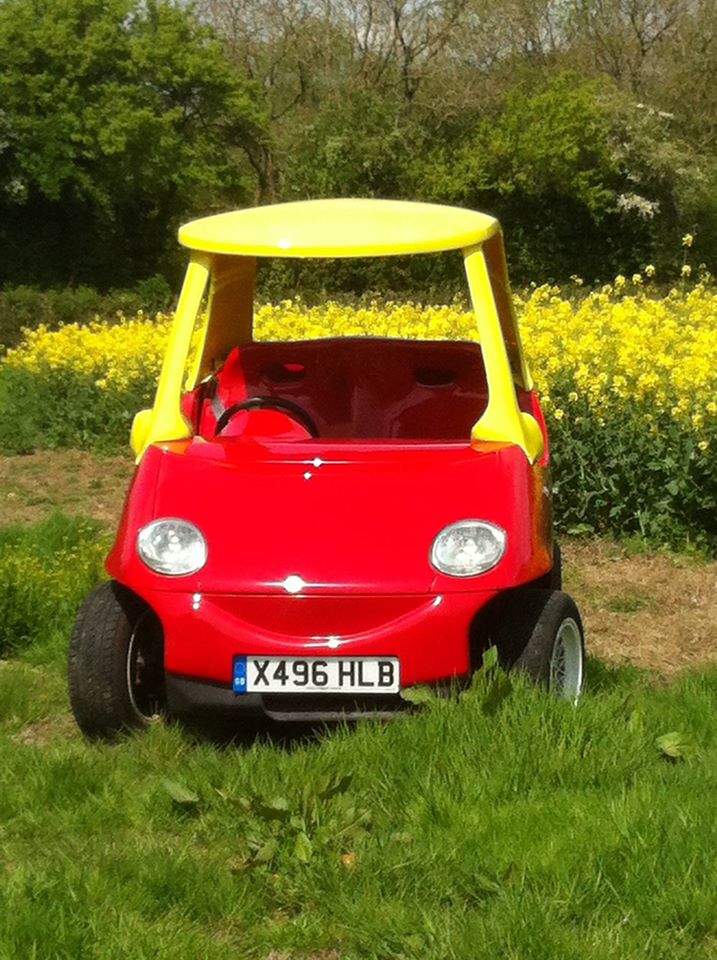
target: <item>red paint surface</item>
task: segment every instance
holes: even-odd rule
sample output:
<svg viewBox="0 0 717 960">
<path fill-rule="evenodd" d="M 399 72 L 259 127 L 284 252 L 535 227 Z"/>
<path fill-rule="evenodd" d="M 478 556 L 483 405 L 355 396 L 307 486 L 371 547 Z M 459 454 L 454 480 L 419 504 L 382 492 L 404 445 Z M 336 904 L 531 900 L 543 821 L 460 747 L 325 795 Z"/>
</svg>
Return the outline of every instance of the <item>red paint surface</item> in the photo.
<svg viewBox="0 0 717 960">
<path fill-rule="evenodd" d="M 164 610 L 163 626 L 172 641 L 166 646 L 166 668 L 174 673 L 230 683 L 233 655 L 242 654 L 281 656 L 396 656 L 400 658 L 402 683 L 408 685 L 464 674 L 469 670 L 468 630 L 477 609 L 491 594 L 459 594 L 446 597 L 427 596 L 297 597 L 245 597 L 218 595 L 203 595 L 199 610 L 193 609 L 192 594 L 173 594 L 173 603 L 167 604 L 165 594 L 148 598 Z"/>
<path fill-rule="evenodd" d="M 336 348 L 336 342 L 252 346 L 257 371 L 264 370 L 273 347 L 286 348 L 287 380 L 277 393 L 297 401 L 313 415 L 324 435 L 314 440 L 288 416 L 270 410 L 239 414 L 236 435 L 209 441 L 200 438 L 150 447 L 137 469 L 107 568 L 111 576 L 133 589 L 153 607 L 164 625 L 166 669 L 229 684 L 234 654 L 399 656 L 404 684 L 442 679 L 469 670 L 469 627 L 478 609 L 498 592 L 533 580 L 550 570 L 552 559 L 550 504 L 545 460 L 532 466 L 519 448 L 505 444 L 354 438 L 365 431 L 395 435 L 398 425 L 419 421 L 429 424 L 432 433 L 461 431 L 467 437 L 481 403 L 475 345 L 449 344 L 408 344 L 403 372 L 412 369 L 413 387 L 397 371 L 399 350 L 371 353 L 377 341 L 348 341 L 330 362 L 344 365 L 341 380 L 321 379 L 321 364 Z M 435 572 L 428 558 L 434 537 L 449 523 L 468 518 L 489 520 L 508 531 L 507 553 L 495 569 L 477 577 L 456 579 Z M 172 516 L 190 520 L 204 532 L 210 553 L 205 568 L 191 576 L 170 578 L 153 573 L 136 556 L 137 531 L 153 519 Z M 439 381 L 451 365 L 452 383 L 429 387 L 414 384 L 416 364 Z M 353 440 L 325 436 L 353 415 Z M 299 594 L 290 595 L 283 583 L 291 575 L 305 582 Z M 540 416 L 536 399 L 526 393 L 520 404 Z M 237 394 L 224 396 L 227 405 L 243 398 Z M 254 381 L 247 395 L 263 394 Z M 328 398 L 335 399 L 333 421 Z"/>
</svg>

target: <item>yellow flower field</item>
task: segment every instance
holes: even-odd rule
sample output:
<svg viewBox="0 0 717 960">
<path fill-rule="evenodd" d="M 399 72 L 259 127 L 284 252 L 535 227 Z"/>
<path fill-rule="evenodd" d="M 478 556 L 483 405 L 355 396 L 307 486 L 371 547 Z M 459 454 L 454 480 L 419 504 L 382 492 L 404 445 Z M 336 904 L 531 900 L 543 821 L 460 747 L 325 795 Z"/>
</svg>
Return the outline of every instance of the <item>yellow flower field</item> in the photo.
<svg viewBox="0 0 717 960">
<path fill-rule="evenodd" d="M 567 298 L 558 287 L 541 286 L 515 299 L 532 372 L 545 404 L 555 418 L 562 419 L 571 403 L 583 400 L 598 414 L 626 405 L 639 408 L 645 418 L 665 412 L 700 434 L 717 416 L 717 290 L 703 283 L 686 290 L 672 290 L 665 296 L 650 295 L 638 274 L 630 283 L 623 278 L 578 300 Z M 170 324 L 169 316 L 148 317 L 141 314 L 112 323 L 97 320 L 85 326 L 69 325 L 53 333 L 42 327 L 26 333 L 24 341 L 4 358 L 1 365 L 41 375 L 64 372 L 90 377 L 101 391 L 125 390 L 156 379 Z M 352 308 L 332 302 L 312 308 L 297 300 L 257 307 L 255 323 L 259 339 L 292 339 L 364 334 L 425 338 L 473 338 L 475 329 L 470 312 L 458 305 L 423 308 L 420 304 L 377 303 Z"/>
</svg>

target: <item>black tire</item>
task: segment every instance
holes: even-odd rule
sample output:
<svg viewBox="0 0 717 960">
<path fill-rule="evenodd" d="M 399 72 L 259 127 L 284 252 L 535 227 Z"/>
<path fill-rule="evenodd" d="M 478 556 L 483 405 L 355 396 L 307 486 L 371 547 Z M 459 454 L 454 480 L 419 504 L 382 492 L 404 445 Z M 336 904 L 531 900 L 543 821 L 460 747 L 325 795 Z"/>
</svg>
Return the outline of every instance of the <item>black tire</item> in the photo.
<svg viewBox="0 0 717 960">
<path fill-rule="evenodd" d="M 115 582 L 108 582 L 98 587 L 87 597 L 76 618 L 69 649 L 68 674 L 69 698 L 72 711 L 81 731 L 90 738 L 112 738 L 122 730 L 145 727 L 164 711 L 164 672 L 162 634 L 158 619 L 148 607 L 128 589 Z"/>
<path fill-rule="evenodd" d="M 564 699 L 576 700 L 581 692 L 585 669 L 584 637 L 582 623 L 576 604 L 570 596 L 560 590 L 538 589 L 524 589 L 511 592 L 498 609 L 494 620 L 493 639 L 497 646 L 502 664 L 509 669 L 525 673 L 532 681 L 545 687 Z"/>
</svg>

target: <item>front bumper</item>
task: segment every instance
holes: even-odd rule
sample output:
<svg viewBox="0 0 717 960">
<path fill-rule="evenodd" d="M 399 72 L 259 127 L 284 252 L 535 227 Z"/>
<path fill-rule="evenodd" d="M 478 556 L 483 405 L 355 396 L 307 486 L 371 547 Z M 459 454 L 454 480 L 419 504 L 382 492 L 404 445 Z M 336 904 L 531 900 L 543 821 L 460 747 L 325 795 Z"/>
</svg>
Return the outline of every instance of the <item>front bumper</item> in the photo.
<svg viewBox="0 0 717 960">
<path fill-rule="evenodd" d="M 248 698 L 231 695 L 232 663 L 236 655 L 320 657 L 396 657 L 400 660 L 401 686 L 436 683 L 469 673 L 471 666 L 471 628 L 477 612 L 494 596 L 495 592 L 406 595 L 267 595 L 245 596 L 154 591 L 144 597 L 157 614 L 164 628 L 165 668 L 170 677 L 189 679 L 227 690 L 235 701 Z"/>
<path fill-rule="evenodd" d="M 357 719 L 390 717 L 399 712 L 410 709 L 410 705 L 399 696 L 367 696 L 362 698 L 349 695 L 264 695 L 252 693 L 236 697 L 230 686 L 169 674 L 166 678 L 166 689 L 169 712 L 174 716 L 196 716 L 204 714 L 219 717 L 240 716 L 244 718 L 291 722 L 340 721 Z"/>
</svg>

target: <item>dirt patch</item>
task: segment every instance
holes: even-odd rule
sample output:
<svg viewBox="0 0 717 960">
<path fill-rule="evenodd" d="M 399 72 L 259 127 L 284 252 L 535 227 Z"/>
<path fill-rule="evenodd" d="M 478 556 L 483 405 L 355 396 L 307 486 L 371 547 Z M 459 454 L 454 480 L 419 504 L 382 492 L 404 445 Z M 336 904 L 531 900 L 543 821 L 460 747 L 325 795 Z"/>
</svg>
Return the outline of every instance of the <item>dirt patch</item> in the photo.
<svg viewBox="0 0 717 960">
<path fill-rule="evenodd" d="M 0 527 L 16 523 L 32 523 L 40 521 L 56 510 L 72 515 L 90 516 L 112 528 L 117 521 L 134 465 L 130 455 L 99 458 L 83 451 L 43 451 L 24 456 L 0 457 Z"/>
<path fill-rule="evenodd" d="M 616 545 L 603 541 L 589 542 L 569 542 L 563 544 L 565 589 L 574 596 L 583 616 L 589 652 L 600 658 L 614 662 L 628 662 L 670 674 L 700 664 L 717 662 L 717 563 L 702 563 L 687 557 L 656 553 L 632 556 Z"/>
<path fill-rule="evenodd" d="M 23 746 L 46 746 L 54 741 L 66 742 L 70 739 L 75 739 L 79 738 L 79 731 L 69 713 L 56 716 L 42 719 L 23 727 L 13 738 L 14 742 Z"/>
</svg>

